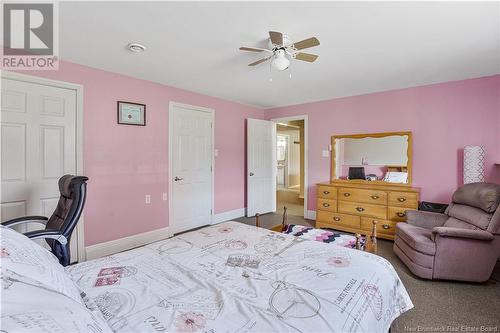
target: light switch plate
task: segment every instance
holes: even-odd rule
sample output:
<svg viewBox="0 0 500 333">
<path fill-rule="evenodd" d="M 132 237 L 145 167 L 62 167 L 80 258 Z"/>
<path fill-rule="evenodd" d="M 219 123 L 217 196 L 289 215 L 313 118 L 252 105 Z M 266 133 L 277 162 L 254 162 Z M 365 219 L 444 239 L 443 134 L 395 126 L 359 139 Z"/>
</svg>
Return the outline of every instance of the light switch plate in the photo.
<svg viewBox="0 0 500 333">
<path fill-rule="evenodd" d="M 322 157 L 329 157 L 329 151 L 327 150 L 323 150 L 322 153 Z"/>
<path fill-rule="evenodd" d="M 216 158 L 219 154 L 219 153 L 218 149 L 215 149 L 214 151 L 214 155 Z"/>
<path fill-rule="evenodd" d="M 167 192 L 163 192 L 162 199 L 163 201 L 167 201 Z"/>
<path fill-rule="evenodd" d="M 146 196 L 145 194 L 145 202 L 146 204 L 150 204 L 151 202 L 151 195 L 147 194 Z"/>
</svg>

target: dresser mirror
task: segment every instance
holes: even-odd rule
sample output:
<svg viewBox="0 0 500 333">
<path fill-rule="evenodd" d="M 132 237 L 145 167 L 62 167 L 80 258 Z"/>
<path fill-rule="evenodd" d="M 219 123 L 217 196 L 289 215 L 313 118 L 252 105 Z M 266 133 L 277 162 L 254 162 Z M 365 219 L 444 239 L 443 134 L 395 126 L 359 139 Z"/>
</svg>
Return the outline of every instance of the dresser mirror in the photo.
<svg viewBox="0 0 500 333">
<path fill-rule="evenodd" d="M 367 182 L 400 185 L 411 185 L 412 136 L 410 131 L 404 132 L 375 133 L 367 134 L 343 135 L 332 136 L 332 172 L 331 177 L 332 181 Z"/>
</svg>

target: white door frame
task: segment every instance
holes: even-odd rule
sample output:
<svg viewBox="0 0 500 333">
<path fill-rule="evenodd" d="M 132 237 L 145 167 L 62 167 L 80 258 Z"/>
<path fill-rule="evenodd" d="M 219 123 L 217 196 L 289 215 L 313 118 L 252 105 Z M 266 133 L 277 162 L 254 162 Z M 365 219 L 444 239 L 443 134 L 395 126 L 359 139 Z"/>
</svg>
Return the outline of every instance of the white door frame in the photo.
<svg viewBox="0 0 500 333">
<path fill-rule="evenodd" d="M 308 209 L 308 140 L 309 142 L 308 133 L 308 115 L 299 115 L 295 116 L 273 118 L 270 120 L 277 123 L 281 122 L 285 122 L 297 120 L 304 120 L 304 218 L 309 218 Z"/>
<path fill-rule="evenodd" d="M 0 71 L 1 78 L 36 84 L 73 90 L 76 92 L 76 175 L 84 175 L 83 164 L 83 85 L 55 80 L 29 75 L 5 71 Z M 82 262 L 86 260 L 86 253 L 84 239 L 84 212 L 83 212 L 77 225 L 78 237 L 77 241 L 78 257 L 78 262 Z"/>
<path fill-rule="evenodd" d="M 172 109 L 175 107 L 185 108 L 197 111 L 206 112 L 211 114 L 212 128 L 212 142 L 211 155 L 212 157 L 211 162 L 212 166 L 211 171 L 211 185 L 212 189 L 211 198 L 211 219 L 208 223 L 213 224 L 215 212 L 214 206 L 215 194 L 215 183 L 214 179 L 215 163 L 215 158 L 214 154 L 215 146 L 215 111 L 214 109 L 186 104 L 172 101 L 170 101 L 168 111 L 168 199 L 168 205 L 169 229 L 171 229 L 173 220 L 173 216 L 172 212 L 173 208 L 173 199 L 172 201 L 173 189 L 172 175 L 173 163 L 172 145 L 173 139 L 172 140 L 173 128 L 173 114 Z"/>
</svg>

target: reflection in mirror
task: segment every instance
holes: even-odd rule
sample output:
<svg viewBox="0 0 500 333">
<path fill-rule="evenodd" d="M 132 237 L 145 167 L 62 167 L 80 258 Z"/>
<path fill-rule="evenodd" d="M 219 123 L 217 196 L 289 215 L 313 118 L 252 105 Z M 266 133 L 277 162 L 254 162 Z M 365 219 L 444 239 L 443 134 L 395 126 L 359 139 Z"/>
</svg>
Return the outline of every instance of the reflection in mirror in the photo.
<svg viewBox="0 0 500 333">
<path fill-rule="evenodd" d="M 394 183 L 409 183 L 408 176 L 409 155 L 410 151 L 409 147 L 410 141 L 409 134 L 395 135 L 386 135 L 380 134 L 376 136 L 362 135 L 356 136 L 336 137 L 334 149 L 335 149 L 335 171 L 336 179 L 349 179 L 349 170 L 351 167 L 351 175 L 354 168 L 358 168 L 363 167 L 365 176 L 367 180 L 376 180 Z"/>
</svg>

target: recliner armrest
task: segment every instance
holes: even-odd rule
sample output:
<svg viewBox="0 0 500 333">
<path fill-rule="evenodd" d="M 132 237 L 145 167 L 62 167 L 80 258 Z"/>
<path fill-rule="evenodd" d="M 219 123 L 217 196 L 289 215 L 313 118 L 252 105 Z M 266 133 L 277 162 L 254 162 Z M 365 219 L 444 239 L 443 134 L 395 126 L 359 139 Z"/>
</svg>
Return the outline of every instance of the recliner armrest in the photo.
<svg viewBox="0 0 500 333">
<path fill-rule="evenodd" d="M 48 218 L 44 216 L 25 216 L 27 217 L 23 217 L 17 218 L 2 222 L 1 225 L 5 226 L 10 228 L 17 225 L 29 223 L 39 223 L 44 225 L 48 222 Z"/>
<path fill-rule="evenodd" d="M 408 210 L 404 213 L 406 213 L 407 219 L 407 223 L 415 226 L 422 227 L 427 229 L 431 229 L 435 227 L 442 227 L 448 218 L 448 216 L 444 214 L 424 211 Z"/>
<path fill-rule="evenodd" d="M 442 237 L 448 237 L 463 238 L 474 239 L 479 240 L 490 241 L 494 239 L 494 235 L 489 232 L 482 230 L 474 230 L 458 228 L 446 227 L 435 227 L 432 231 L 433 236 L 434 240 L 437 234 Z"/>
</svg>

